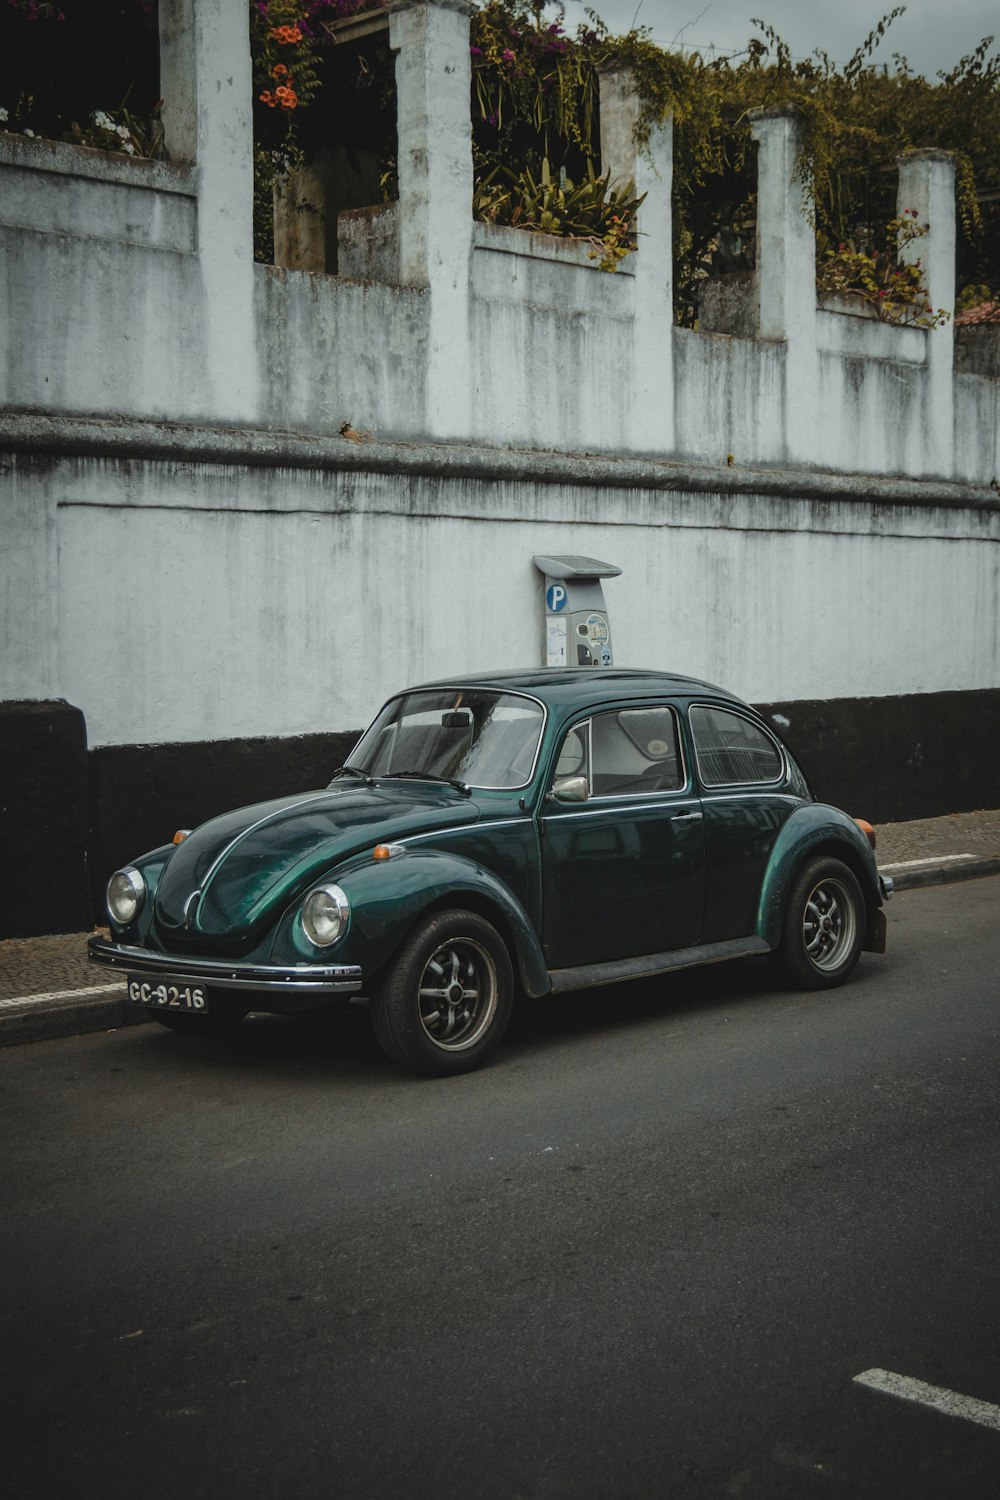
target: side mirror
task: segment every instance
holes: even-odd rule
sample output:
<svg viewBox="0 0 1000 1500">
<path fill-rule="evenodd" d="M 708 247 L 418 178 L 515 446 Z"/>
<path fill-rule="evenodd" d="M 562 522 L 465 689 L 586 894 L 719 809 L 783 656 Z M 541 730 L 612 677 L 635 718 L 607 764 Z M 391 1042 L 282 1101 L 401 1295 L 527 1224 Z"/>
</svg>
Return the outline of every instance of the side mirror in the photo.
<svg viewBox="0 0 1000 1500">
<path fill-rule="evenodd" d="M 553 784 L 550 797 L 561 802 L 576 803 L 586 802 L 589 798 L 589 788 L 587 776 L 570 776 L 556 780 Z"/>
</svg>

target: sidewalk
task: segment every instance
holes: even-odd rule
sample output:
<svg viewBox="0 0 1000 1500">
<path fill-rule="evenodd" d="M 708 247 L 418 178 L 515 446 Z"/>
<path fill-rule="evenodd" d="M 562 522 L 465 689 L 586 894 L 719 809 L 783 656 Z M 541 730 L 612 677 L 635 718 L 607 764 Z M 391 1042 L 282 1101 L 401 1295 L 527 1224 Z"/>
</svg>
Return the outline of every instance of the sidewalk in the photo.
<svg viewBox="0 0 1000 1500">
<path fill-rule="evenodd" d="M 0 1046 L 143 1023 L 146 1015 L 126 1001 L 124 980 L 109 981 L 105 972 L 87 962 L 85 933 L 0 941 Z M 985 810 L 905 823 L 884 824 L 877 827 L 877 855 L 881 871 L 893 878 L 897 891 L 1000 873 L 1000 810 Z"/>
</svg>

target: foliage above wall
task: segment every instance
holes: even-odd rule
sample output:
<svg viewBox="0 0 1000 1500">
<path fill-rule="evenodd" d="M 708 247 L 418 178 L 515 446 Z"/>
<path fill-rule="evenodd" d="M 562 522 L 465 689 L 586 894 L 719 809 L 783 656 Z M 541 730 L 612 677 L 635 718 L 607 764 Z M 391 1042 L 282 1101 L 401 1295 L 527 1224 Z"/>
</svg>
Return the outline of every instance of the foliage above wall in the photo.
<svg viewBox="0 0 1000 1500">
<path fill-rule="evenodd" d="M 747 111 L 755 106 L 780 105 L 800 110 L 808 143 L 803 176 L 815 195 L 820 277 L 848 277 L 852 255 L 884 266 L 895 253 L 895 159 L 905 149 L 934 146 L 955 152 L 958 174 L 960 307 L 1000 294 L 1000 60 L 989 39 L 933 81 L 917 76 L 899 54 L 884 62 L 881 53 L 900 6 L 878 22 L 847 64 L 839 67 L 820 51 L 800 62 L 764 20 L 738 59 L 713 59 L 659 48 L 643 26 L 615 38 L 596 15 L 569 35 L 561 6 L 539 0 L 487 0 L 473 17 L 471 34 L 473 151 L 477 210 L 505 222 L 538 222 L 544 162 L 549 164 L 549 220 L 568 182 L 583 188 L 572 213 L 554 213 L 561 233 L 586 231 L 603 241 L 613 218 L 627 221 L 617 249 L 630 245 L 631 211 L 590 188 L 600 175 L 598 68 L 611 65 L 632 69 L 641 99 L 643 132 L 670 110 L 674 117 L 674 247 L 676 312 L 682 323 L 696 321 L 699 283 L 709 273 L 752 264 L 755 175 Z M 0 0 L 0 127 L 142 154 L 157 152 L 156 0 Z M 370 8 L 374 0 L 248 0 L 253 55 L 259 254 L 265 256 L 273 177 L 307 159 L 330 138 L 373 153 L 385 196 L 395 193 L 394 70 L 385 31 L 352 48 L 335 43 L 338 23 Z"/>
<path fill-rule="evenodd" d="M 642 134 L 671 111 L 674 118 L 674 224 L 675 298 L 681 322 L 696 321 L 699 282 L 712 272 L 752 265 L 755 176 L 748 113 L 756 105 L 798 109 L 805 128 L 804 182 L 814 193 L 822 275 L 850 282 L 854 254 L 854 290 L 863 291 L 872 265 L 896 261 L 896 157 L 911 147 L 936 147 L 957 153 L 959 217 L 958 282 L 974 298 L 1000 288 L 1000 57 L 991 53 L 992 37 L 933 82 L 913 74 L 902 56 L 879 62 L 878 52 L 902 6 L 877 23 L 842 68 L 821 52 L 795 63 L 779 34 L 762 20 L 741 58 L 706 60 L 696 53 L 671 52 L 654 45 L 645 27 L 614 38 L 596 15 L 570 39 L 562 30 L 562 12 L 520 0 L 488 0 L 473 23 L 473 116 L 477 167 L 490 171 L 498 160 L 509 166 L 541 150 L 556 159 L 558 141 L 567 155 L 598 156 L 596 70 L 613 65 L 631 69 L 642 101 Z M 902 304 L 906 270 L 880 309 Z"/>
<path fill-rule="evenodd" d="M 642 102 L 642 133 L 669 111 L 674 115 L 674 247 L 676 315 L 685 324 L 696 321 L 699 283 L 711 272 L 752 265 L 755 175 L 748 112 L 755 106 L 787 106 L 800 111 L 805 131 L 804 182 L 815 195 L 821 285 L 849 285 L 864 294 L 873 265 L 883 277 L 897 247 L 895 158 L 909 148 L 932 146 L 956 152 L 959 190 L 958 280 L 966 301 L 1000 290 L 1000 57 L 991 53 L 992 38 L 933 82 L 913 74 L 902 56 L 880 62 L 878 52 L 902 6 L 880 19 L 845 66 L 820 53 L 797 63 L 776 31 L 761 20 L 740 59 L 713 59 L 659 48 L 642 26 L 615 38 L 596 15 L 568 35 L 561 6 L 524 0 L 486 0 L 473 18 L 471 32 L 473 145 L 477 211 L 509 222 L 536 223 L 543 163 L 559 182 L 585 183 L 600 171 L 598 69 L 616 65 L 632 70 Z M 304 8 L 301 0 L 254 0 L 257 17 L 279 26 L 300 15 L 303 94 L 308 95 L 332 22 L 363 9 L 369 0 L 315 0 Z M 285 142 L 295 139 L 296 124 L 265 81 L 257 104 L 284 119 Z M 906 270 L 879 304 L 882 317 L 908 306 L 904 297 L 913 272 Z M 613 209 L 591 193 L 590 233 L 602 237 Z M 272 35 L 269 47 L 257 47 L 261 80 L 289 44 Z M 395 166 L 389 149 L 382 179 L 392 193 Z M 558 214 L 559 232 L 568 233 L 569 217 Z"/>
<path fill-rule="evenodd" d="M 946 320 L 949 314 L 943 309 L 934 309 L 925 299 L 921 261 L 900 256 L 901 252 L 928 232 L 918 221 L 915 210 L 904 210 L 903 215 L 890 221 L 886 227 L 884 247 L 878 248 L 863 236 L 831 246 L 822 230 L 818 235 L 817 290 L 821 297 L 844 297 L 863 304 L 879 320 L 921 327 L 933 327 Z"/>
</svg>

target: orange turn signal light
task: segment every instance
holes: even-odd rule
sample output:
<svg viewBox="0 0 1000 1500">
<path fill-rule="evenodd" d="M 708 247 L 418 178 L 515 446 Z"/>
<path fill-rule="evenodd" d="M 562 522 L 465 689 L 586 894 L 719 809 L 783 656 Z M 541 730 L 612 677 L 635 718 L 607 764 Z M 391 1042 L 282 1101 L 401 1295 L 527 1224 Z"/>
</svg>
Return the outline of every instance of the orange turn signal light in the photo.
<svg viewBox="0 0 1000 1500">
<path fill-rule="evenodd" d="M 386 861 L 401 856 L 406 852 L 404 844 L 396 843 L 380 843 L 372 850 L 372 858 L 377 861 Z"/>
<path fill-rule="evenodd" d="M 856 817 L 853 821 L 865 835 L 873 851 L 876 846 L 876 835 L 874 827 L 867 821 Z"/>
<path fill-rule="evenodd" d="M 172 841 L 173 845 L 178 845 L 184 841 L 189 835 L 192 830 L 186 829 L 180 829 L 175 832 Z"/>
</svg>

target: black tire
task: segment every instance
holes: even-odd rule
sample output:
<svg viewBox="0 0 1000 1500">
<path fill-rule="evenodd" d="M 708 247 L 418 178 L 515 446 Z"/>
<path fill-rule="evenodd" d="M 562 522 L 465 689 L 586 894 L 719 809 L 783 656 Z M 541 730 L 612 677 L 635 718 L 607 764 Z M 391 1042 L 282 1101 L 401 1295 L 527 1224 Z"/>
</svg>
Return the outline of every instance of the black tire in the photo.
<svg viewBox="0 0 1000 1500">
<path fill-rule="evenodd" d="M 371 1000 L 370 1010 L 376 1040 L 387 1057 L 414 1073 L 439 1077 L 463 1074 L 481 1065 L 499 1043 L 509 1022 L 513 999 L 513 971 L 506 945 L 490 922 L 473 912 L 447 909 L 429 916 L 412 931 L 387 969 Z"/>
<path fill-rule="evenodd" d="M 230 1033 L 241 1023 L 247 1013 L 246 1011 L 216 1011 L 203 1015 L 189 1012 L 152 1009 L 149 1014 L 157 1022 L 178 1034 L 187 1035 L 217 1036 Z"/>
<path fill-rule="evenodd" d="M 771 955 L 773 965 L 784 980 L 796 989 L 831 989 L 847 980 L 861 955 L 866 923 L 866 906 L 860 886 L 852 871 L 838 859 L 819 855 L 808 861 L 797 874 L 789 894 L 780 944 Z"/>
</svg>

